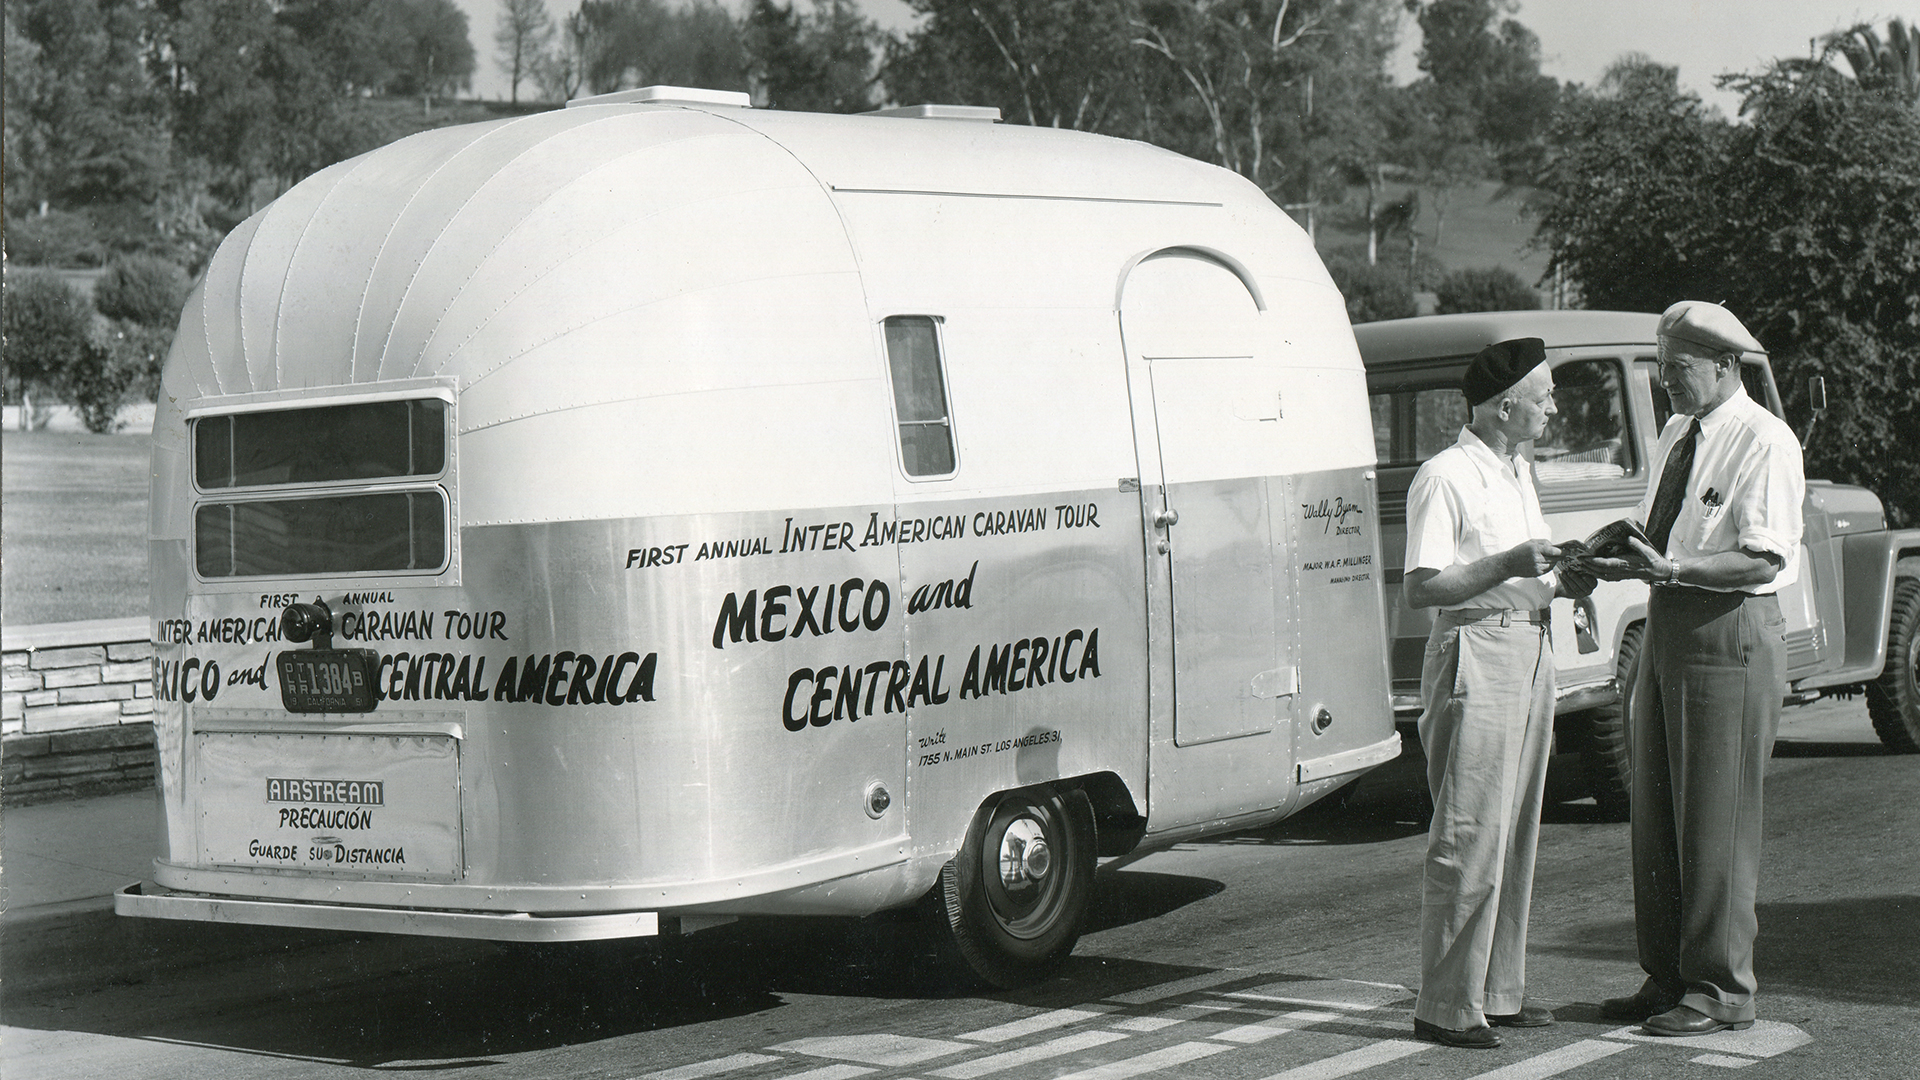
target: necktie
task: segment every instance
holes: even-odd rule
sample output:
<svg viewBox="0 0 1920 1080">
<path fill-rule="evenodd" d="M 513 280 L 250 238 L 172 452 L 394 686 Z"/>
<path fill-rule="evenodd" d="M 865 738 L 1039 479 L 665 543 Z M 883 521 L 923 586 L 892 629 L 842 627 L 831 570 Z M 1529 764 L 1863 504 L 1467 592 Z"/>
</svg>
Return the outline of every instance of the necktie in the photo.
<svg viewBox="0 0 1920 1080">
<path fill-rule="evenodd" d="M 1690 419 L 1688 430 L 1673 447 L 1666 461 L 1649 515 L 1648 536 L 1656 552 L 1665 555 L 1668 536 L 1679 514 L 1692 468 L 1699 429 L 1698 417 Z"/>
</svg>

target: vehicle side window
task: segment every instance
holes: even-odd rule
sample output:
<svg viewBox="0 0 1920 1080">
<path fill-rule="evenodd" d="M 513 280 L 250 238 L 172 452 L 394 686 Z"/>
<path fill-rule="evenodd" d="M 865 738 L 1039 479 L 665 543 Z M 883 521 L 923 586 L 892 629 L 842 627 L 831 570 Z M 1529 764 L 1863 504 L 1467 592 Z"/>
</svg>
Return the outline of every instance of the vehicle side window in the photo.
<svg viewBox="0 0 1920 1080">
<path fill-rule="evenodd" d="M 1739 368 L 1744 387 L 1749 397 L 1764 407 L 1772 409 L 1766 372 L 1761 364 L 1742 361 Z M 1655 417 L 1655 432 L 1661 431 L 1672 414 L 1670 399 L 1665 389 L 1660 383 L 1655 369 L 1649 366 L 1650 395 Z"/>
<path fill-rule="evenodd" d="M 1534 444 L 1536 479 L 1544 485 L 1618 479 L 1636 470 L 1635 456 L 1626 410 L 1624 369 L 1616 359 L 1576 359 L 1554 367 L 1556 415 L 1549 420 L 1546 431 Z"/>
<path fill-rule="evenodd" d="M 1456 385 L 1448 384 L 1420 387 L 1406 386 L 1373 391 L 1370 400 L 1378 462 L 1383 466 L 1417 466 L 1457 441 L 1459 432 L 1469 418 L 1469 410 L 1464 397 Z"/>
<path fill-rule="evenodd" d="M 955 456 L 936 320 L 925 316 L 888 317 L 883 323 L 903 467 L 909 477 L 945 476 L 955 472 Z"/>
</svg>

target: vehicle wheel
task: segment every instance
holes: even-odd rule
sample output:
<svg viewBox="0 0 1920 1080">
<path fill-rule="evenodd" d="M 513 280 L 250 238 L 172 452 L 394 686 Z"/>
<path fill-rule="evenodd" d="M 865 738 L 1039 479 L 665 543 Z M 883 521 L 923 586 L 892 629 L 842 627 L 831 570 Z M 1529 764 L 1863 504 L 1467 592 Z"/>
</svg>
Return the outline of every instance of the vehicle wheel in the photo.
<svg viewBox="0 0 1920 1080">
<path fill-rule="evenodd" d="M 1630 815 L 1631 759 L 1629 749 L 1631 710 L 1639 656 L 1644 635 L 1644 624 L 1635 624 L 1624 630 L 1615 658 L 1619 694 L 1615 704 L 1592 711 L 1589 715 L 1589 732 L 1582 751 L 1582 769 L 1588 788 L 1603 816 L 1610 820 L 1624 820 Z"/>
<path fill-rule="evenodd" d="M 1038 980 L 1063 962 L 1077 941 L 1090 899 L 1095 869 L 1095 829 L 1092 805 L 1083 791 L 1040 788 L 1003 793 L 980 808 L 958 855 L 946 864 L 929 900 L 949 961 L 994 987 L 1007 989 Z"/>
<path fill-rule="evenodd" d="M 1886 659 L 1881 675 L 1865 687 L 1869 714 L 1876 732 L 1885 746 L 1898 753 L 1920 753 L 1920 579 L 1902 578 L 1896 581 L 1891 610 Z"/>
</svg>

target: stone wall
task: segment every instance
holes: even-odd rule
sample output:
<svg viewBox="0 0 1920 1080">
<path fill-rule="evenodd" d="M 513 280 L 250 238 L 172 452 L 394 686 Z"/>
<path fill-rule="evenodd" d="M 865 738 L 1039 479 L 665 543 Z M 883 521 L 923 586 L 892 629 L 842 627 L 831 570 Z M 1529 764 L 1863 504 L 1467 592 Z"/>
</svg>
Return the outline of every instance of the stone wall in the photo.
<svg viewBox="0 0 1920 1080">
<path fill-rule="evenodd" d="M 155 771 L 152 670 L 153 649 L 146 620 L 137 618 L 5 628 L 4 635 L 4 689 L 0 698 L 0 805 L 18 805 L 51 799 L 131 790 L 152 785 Z"/>
</svg>

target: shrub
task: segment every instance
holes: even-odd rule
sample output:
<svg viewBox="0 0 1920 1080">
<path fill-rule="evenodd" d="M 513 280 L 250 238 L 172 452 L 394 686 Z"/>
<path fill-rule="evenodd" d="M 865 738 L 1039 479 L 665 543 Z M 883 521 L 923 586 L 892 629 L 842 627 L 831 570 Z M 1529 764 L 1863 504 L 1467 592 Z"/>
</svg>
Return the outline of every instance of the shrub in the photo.
<svg viewBox="0 0 1920 1080">
<path fill-rule="evenodd" d="M 42 271 L 27 271 L 10 274 L 0 293 L 0 375 L 23 395 L 59 388 L 68 369 L 89 349 L 94 312 L 85 294 L 55 274 Z"/>
<path fill-rule="evenodd" d="M 1466 269 L 1448 275 L 1436 285 L 1436 313 L 1453 313 L 1536 309 L 1540 306 L 1538 295 L 1515 273 L 1499 266 L 1477 269 Z"/>
<path fill-rule="evenodd" d="M 121 340 L 108 336 L 105 340 L 88 342 L 82 354 L 66 370 L 60 384 L 63 395 L 76 410 L 85 428 L 97 434 L 110 434 L 118 428 L 117 415 L 120 407 L 132 398 L 135 390 L 147 377 L 144 354 L 140 349 L 122 347 Z"/>
<path fill-rule="evenodd" d="M 1327 268 L 1344 299 L 1351 323 L 1359 323 L 1413 316 L 1416 312 L 1416 303 L 1412 287 L 1403 271 L 1339 256 L 1331 256 L 1326 261 Z"/>
<path fill-rule="evenodd" d="M 8 219 L 4 233 L 5 252 L 10 261 L 24 265 L 71 267 L 98 267 L 105 261 L 107 246 L 93 220 L 85 213 L 51 210 L 43 215 L 30 215 Z"/>
<path fill-rule="evenodd" d="M 123 320 L 149 327 L 173 327 L 177 322 L 191 284 L 185 271 L 167 260 L 148 255 L 117 257 L 95 283 L 93 298 L 95 308 L 110 319 Z"/>
</svg>

